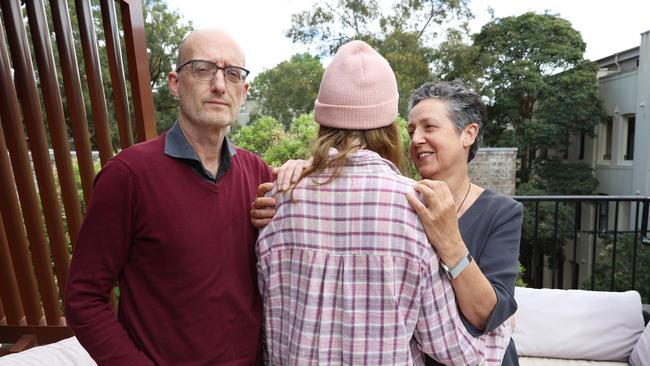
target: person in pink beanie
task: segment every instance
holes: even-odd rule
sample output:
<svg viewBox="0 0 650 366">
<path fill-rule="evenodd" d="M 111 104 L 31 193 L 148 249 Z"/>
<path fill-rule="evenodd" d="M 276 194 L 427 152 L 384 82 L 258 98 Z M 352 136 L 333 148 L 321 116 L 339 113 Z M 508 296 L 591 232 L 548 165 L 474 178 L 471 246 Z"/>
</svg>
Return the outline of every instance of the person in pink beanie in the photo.
<svg viewBox="0 0 650 366">
<path fill-rule="evenodd" d="M 266 365 L 424 365 L 426 355 L 446 365 L 499 365 L 509 341 L 511 330 L 509 320 L 495 330 L 478 337 L 471 336 L 461 320 L 450 281 L 441 274 L 439 261 L 416 214 L 407 201 L 406 193 L 412 192 L 415 182 L 399 174 L 402 161 L 399 133 L 395 123 L 398 113 L 398 92 L 394 73 L 386 60 L 363 41 L 352 41 L 340 47 L 324 74 L 313 114 L 320 127 L 313 151 L 312 163 L 301 175 L 296 185 L 287 192 L 270 191 L 276 201 L 277 212 L 269 224 L 261 230 L 256 244 L 258 284 L 263 300 L 264 356 Z"/>
</svg>

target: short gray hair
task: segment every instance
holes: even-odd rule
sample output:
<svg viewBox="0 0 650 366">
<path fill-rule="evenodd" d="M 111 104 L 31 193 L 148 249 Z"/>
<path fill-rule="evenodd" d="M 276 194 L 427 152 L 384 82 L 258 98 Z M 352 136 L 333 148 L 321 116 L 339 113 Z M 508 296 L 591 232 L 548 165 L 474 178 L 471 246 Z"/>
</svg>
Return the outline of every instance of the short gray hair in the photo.
<svg viewBox="0 0 650 366">
<path fill-rule="evenodd" d="M 436 83 L 428 82 L 413 91 L 410 97 L 408 107 L 409 113 L 417 104 L 423 100 L 431 98 L 435 98 L 446 102 L 449 117 L 457 131 L 459 133 L 468 125 L 472 123 L 478 124 L 479 128 L 475 141 L 470 148 L 468 158 L 468 163 L 474 158 L 479 147 L 483 139 L 483 126 L 487 119 L 487 113 L 485 104 L 482 99 L 481 96 L 465 85 L 463 81 L 458 79 L 448 82 L 440 82 Z"/>
</svg>

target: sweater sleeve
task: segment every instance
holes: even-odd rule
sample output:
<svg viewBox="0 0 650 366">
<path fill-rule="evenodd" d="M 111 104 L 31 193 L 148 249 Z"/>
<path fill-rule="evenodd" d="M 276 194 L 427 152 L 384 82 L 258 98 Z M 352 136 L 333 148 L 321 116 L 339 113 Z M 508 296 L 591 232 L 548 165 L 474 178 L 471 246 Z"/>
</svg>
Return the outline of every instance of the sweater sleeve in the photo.
<svg viewBox="0 0 650 366">
<path fill-rule="evenodd" d="M 65 308 L 67 321 L 82 345 L 99 365 L 153 365 L 152 361 L 138 349 L 118 320 L 111 301 L 111 295 L 118 278 L 127 264 L 133 231 L 134 209 L 137 199 L 134 179 L 128 167 L 116 157 L 108 162 L 95 179 L 93 195 L 89 203 L 85 218 L 78 236 L 70 269 L 70 273 L 65 294 Z"/>
<path fill-rule="evenodd" d="M 484 331 L 479 330 L 463 317 L 464 322 L 467 328 L 475 337 L 494 330 L 516 312 L 517 306 L 514 296 L 515 283 L 519 270 L 518 262 L 523 214 L 522 204 L 509 199 L 497 209 L 495 224 L 489 227 L 486 244 L 479 258 L 479 268 L 494 288 L 497 298 L 497 302 L 488 320 Z"/>
</svg>

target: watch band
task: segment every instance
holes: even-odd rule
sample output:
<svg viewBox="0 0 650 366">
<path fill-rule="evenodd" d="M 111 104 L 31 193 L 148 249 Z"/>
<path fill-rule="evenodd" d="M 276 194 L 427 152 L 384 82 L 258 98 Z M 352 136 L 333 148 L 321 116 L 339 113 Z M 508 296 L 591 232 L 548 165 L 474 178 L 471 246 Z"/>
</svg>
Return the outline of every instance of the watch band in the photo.
<svg viewBox="0 0 650 366">
<path fill-rule="evenodd" d="M 440 261 L 441 267 L 446 275 L 450 280 L 455 279 L 466 269 L 473 260 L 471 255 L 469 252 L 464 256 L 455 264 L 451 268 L 446 265 L 443 261 Z"/>
</svg>

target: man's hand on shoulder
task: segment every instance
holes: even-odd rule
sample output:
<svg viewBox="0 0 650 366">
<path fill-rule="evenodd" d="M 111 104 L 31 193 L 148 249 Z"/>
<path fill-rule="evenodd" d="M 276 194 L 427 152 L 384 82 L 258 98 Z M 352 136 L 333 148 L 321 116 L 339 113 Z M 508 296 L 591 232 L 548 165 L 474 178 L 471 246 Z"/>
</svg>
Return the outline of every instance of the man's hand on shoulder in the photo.
<svg viewBox="0 0 650 366">
<path fill-rule="evenodd" d="M 272 197 L 265 197 L 265 194 L 273 189 L 273 183 L 268 182 L 259 185 L 257 193 L 257 198 L 253 201 L 251 209 L 251 221 L 254 227 L 260 229 L 268 225 L 271 220 L 274 216 L 276 212 L 275 208 L 276 200 Z"/>
</svg>

